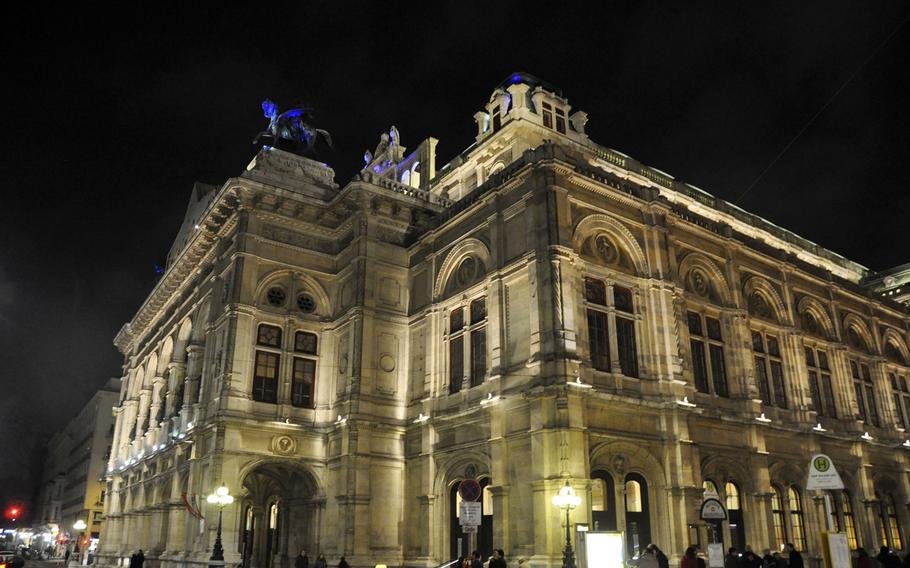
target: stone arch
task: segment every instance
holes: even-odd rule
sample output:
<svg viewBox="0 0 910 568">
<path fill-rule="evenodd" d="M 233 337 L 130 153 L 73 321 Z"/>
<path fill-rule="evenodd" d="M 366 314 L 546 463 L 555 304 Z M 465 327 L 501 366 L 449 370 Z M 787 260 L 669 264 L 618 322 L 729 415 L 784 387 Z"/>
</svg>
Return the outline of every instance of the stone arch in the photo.
<svg viewBox="0 0 910 568">
<path fill-rule="evenodd" d="M 157 372 L 160 375 L 166 371 L 169 363 L 170 363 L 174 350 L 174 342 L 172 337 L 168 336 L 163 343 L 161 348 L 160 355 L 158 359 Z"/>
<path fill-rule="evenodd" d="M 867 325 L 860 317 L 853 313 L 849 313 L 843 318 L 844 339 L 850 345 L 850 339 L 851 331 L 865 343 L 865 350 L 869 353 L 873 352 L 875 343 L 872 335 Z"/>
<path fill-rule="evenodd" d="M 702 253 L 691 252 L 682 259 L 679 265 L 679 275 L 685 288 L 693 293 L 713 300 L 723 305 L 732 305 L 729 283 L 723 273 L 711 259 Z M 703 283 L 698 282 L 699 275 L 708 280 Z"/>
<path fill-rule="evenodd" d="M 144 365 L 140 364 L 133 372 L 129 391 L 132 398 L 138 396 L 143 384 L 145 375 L 145 370 Z"/>
<path fill-rule="evenodd" d="M 786 323 L 788 320 L 786 306 L 778 293 L 768 280 L 755 274 L 748 277 L 743 285 L 743 292 L 748 305 L 749 300 L 754 293 L 760 295 L 773 312 L 774 320 L 779 323 Z"/>
<path fill-rule="evenodd" d="M 465 479 L 466 470 L 472 465 L 475 469 L 475 478 L 484 477 L 492 477 L 492 470 L 489 457 L 485 452 L 475 450 L 460 452 L 437 464 L 437 472 L 435 482 L 435 493 L 439 496 L 443 496 L 454 481 Z"/>
<path fill-rule="evenodd" d="M 303 293 L 310 293 L 316 301 L 316 308 L 312 313 L 319 316 L 329 317 L 333 314 L 328 294 L 318 280 L 306 273 L 288 269 L 279 269 L 266 274 L 261 278 L 255 292 L 255 302 L 262 303 L 267 290 L 271 287 L 277 285 L 285 289 L 289 295 L 285 306 L 296 310 L 296 295 Z"/>
<path fill-rule="evenodd" d="M 794 484 L 804 490 L 806 472 L 801 471 L 799 467 L 791 463 L 782 461 L 776 461 L 769 465 L 768 469 L 770 482 L 773 485 L 777 485 L 783 488 L 786 495 L 786 488 Z"/>
<path fill-rule="evenodd" d="M 434 297 L 439 299 L 448 288 L 450 280 L 465 259 L 469 257 L 475 258 L 480 264 L 478 271 L 481 279 L 492 266 L 492 257 L 489 249 L 485 243 L 476 237 L 468 237 L 459 242 L 451 248 L 440 268 L 434 286 Z"/>
<path fill-rule="evenodd" d="M 667 486 L 666 475 L 658 459 L 648 450 L 641 446 L 622 441 L 607 441 L 594 446 L 590 453 L 590 470 L 601 469 L 610 473 L 617 479 L 624 479 L 625 475 L 631 472 L 640 473 L 655 490 Z M 656 499 L 654 505 L 658 504 Z"/>
<path fill-rule="evenodd" d="M 910 360 L 907 346 L 903 339 L 895 329 L 889 327 L 884 330 L 882 337 L 882 343 L 886 355 L 889 355 L 889 345 L 894 351 L 894 352 L 900 355 L 901 363 L 907 365 Z"/>
<path fill-rule="evenodd" d="M 182 361 L 185 355 L 185 351 L 188 343 L 192 335 L 193 329 L 193 324 L 191 318 L 188 316 L 182 320 L 178 328 L 177 337 L 174 348 L 174 352 L 172 360 L 176 362 Z"/>
<path fill-rule="evenodd" d="M 305 463 L 295 460 L 266 458 L 252 460 L 243 465 L 238 473 L 238 477 L 241 481 L 241 487 L 249 476 L 258 470 L 268 470 L 281 471 L 285 473 L 299 473 L 307 479 L 309 484 L 308 488 L 312 490 L 314 496 L 321 498 L 325 496 L 323 481 L 318 473 Z"/>
<path fill-rule="evenodd" d="M 821 328 L 822 334 L 829 339 L 835 337 L 835 330 L 833 321 L 824 305 L 817 299 L 811 296 L 804 296 L 797 302 L 797 314 L 798 312 L 801 328 L 804 320 L 803 318 L 804 314 L 810 314 Z M 804 329 L 807 332 L 812 330 Z"/>
<path fill-rule="evenodd" d="M 580 253 L 583 249 L 585 242 L 599 233 L 604 233 L 615 243 L 619 246 L 628 257 L 635 273 L 639 276 L 648 276 L 650 272 L 646 258 L 636 238 L 626 226 L 613 217 L 605 214 L 592 214 L 578 222 L 574 230 L 572 239 L 573 249 Z"/>
<path fill-rule="evenodd" d="M 206 328 L 208 323 L 210 308 L 210 303 L 208 299 L 206 299 L 197 310 L 193 318 L 192 329 L 190 339 L 194 344 L 200 344 L 204 342 L 205 338 Z"/>
<path fill-rule="evenodd" d="M 701 472 L 703 480 L 710 478 L 720 485 L 729 481 L 735 481 L 742 491 L 750 493 L 754 492 L 754 486 L 752 476 L 743 463 L 725 456 L 719 456 L 715 455 L 706 457 L 701 460 Z"/>
<path fill-rule="evenodd" d="M 151 388 L 153 380 L 156 374 L 158 366 L 158 357 L 157 353 L 152 353 L 152 354 L 147 361 L 146 365 L 146 369 L 145 376 L 143 382 L 143 386 Z"/>
</svg>

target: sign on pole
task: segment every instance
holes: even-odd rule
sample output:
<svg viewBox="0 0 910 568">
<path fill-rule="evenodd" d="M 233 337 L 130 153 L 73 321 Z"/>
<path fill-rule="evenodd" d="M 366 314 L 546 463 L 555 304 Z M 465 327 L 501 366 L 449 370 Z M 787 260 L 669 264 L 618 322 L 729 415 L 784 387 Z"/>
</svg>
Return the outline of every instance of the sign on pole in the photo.
<svg viewBox="0 0 910 568">
<path fill-rule="evenodd" d="M 845 488 L 842 480 L 837 472 L 831 459 L 827 456 L 823 454 L 816 454 L 812 456 L 809 465 L 809 471 L 806 490 L 841 490 Z"/>
<path fill-rule="evenodd" d="M 708 559 L 708 566 L 711 568 L 724 568 L 724 552 L 722 543 L 710 543 L 707 545 Z"/>
<path fill-rule="evenodd" d="M 481 502 L 470 502 L 462 501 L 460 505 L 459 518 L 459 522 L 463 527 L 472 526 L 476 527 L 481 524 L 482 520 Z"/>
<path fill-rule="evenodd" d="M 724 520 L 727 518 L 726 511 L 724 507 L 719 500 L 712 498 L 707 498 L 702 504 L 700 512 L 700 518 L 704 520 Z"/>
</svg>

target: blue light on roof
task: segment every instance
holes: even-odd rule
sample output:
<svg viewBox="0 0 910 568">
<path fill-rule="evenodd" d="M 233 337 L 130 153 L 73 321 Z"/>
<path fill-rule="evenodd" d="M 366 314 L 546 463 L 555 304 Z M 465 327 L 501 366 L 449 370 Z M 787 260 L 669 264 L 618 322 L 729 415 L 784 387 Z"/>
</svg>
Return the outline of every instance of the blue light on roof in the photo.
<svg viewBox="0 0 910 568">
<path fill-rule="evenodd" d="M 520 74 L 516 73 L 511 76 L 510 81 L 511 83 L 516 84 L 520 82 L 521 82 L 522 78 Z"/>
</svg>

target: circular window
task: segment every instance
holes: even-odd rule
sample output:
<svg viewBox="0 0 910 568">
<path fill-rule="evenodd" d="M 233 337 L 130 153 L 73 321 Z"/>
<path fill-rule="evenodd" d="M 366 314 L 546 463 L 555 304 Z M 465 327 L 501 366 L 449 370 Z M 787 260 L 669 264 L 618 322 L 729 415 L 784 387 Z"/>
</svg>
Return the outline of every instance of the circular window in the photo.
<svg viewBox="0 0 910 568">
<path fill-rule="evenodd" d="M 311 313 L 315 311 L 316 307 L 316 303 L 314 299 L 308 294 L 300 294 L 297 298 L 297 305 L 300 310 L 305 313 Z"/>
<path fill-rule="evenodd" d="M 283 306 L 286 301 L 286 294 L 284 290 L 278 287 L 273 287 L 268 290 L 266 295 L 268 303 L 273 306 Z"/>
</svg>

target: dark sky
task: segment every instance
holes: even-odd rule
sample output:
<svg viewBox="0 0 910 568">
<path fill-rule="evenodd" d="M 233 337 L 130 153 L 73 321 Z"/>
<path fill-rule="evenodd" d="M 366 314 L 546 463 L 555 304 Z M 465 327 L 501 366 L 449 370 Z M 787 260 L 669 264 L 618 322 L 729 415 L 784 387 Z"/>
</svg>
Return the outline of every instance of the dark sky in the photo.
<svg viewBox="0 0 910 568">
<path fill-rule="evenodd" d="M 806 131 L 738 204 L 875 270 L 910 261 L 905 225 L 910 209 L 910 115 L 905 87 L 910 84 L 910 25 L 903 24 L 910 10 L 903 2 L 756 2 L 680 3 L 610 2 L 594 13 L 590 5 L 501 1 L 480 3 L 454 2 L 430 12 L 431 1 L 413 10 L 397 3 L 300 2 L 285 10 L 271 3 L 186 10 L 161 3 L 147 4 L 133 13 L 56 12 L 8 13 L 3 40 L 5 94 L 0 249 L 0 445 L 7 456 L 0 474 L 0 500 L 29 495 L 29 459 L 39 455 L 41 438 L 58 430 L 108 377 L 120 375 L 121 358 L 110 343 L 120 326 L 131 318 L 155 282 L 154 265 L 164 257 L 176 233 L 194 180 L 218 184 L 241 172 L 255 151 L 250 141 L 265 124 L 259 105 L 265 96 L 284 104 L 303 99 L 316 108 L 317 125 L 332 132 L 337 151 L 318 156 L 333 166 L 342 185 L 359 169 L 363 150 L 375 148 L 380 132 L 394 123 L 411 149 L 427 136 L 439 137 L 439 166 L 472 142 L 475 130 L 472 116 L 487 100 L 493 88 L 512 71 L 525 70 L 561 87 L 574 108 L 588 111 L 590 137 L 726 199 L 735 200 L 850 77 L 854 76 Z"/>
</svg>

